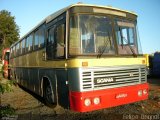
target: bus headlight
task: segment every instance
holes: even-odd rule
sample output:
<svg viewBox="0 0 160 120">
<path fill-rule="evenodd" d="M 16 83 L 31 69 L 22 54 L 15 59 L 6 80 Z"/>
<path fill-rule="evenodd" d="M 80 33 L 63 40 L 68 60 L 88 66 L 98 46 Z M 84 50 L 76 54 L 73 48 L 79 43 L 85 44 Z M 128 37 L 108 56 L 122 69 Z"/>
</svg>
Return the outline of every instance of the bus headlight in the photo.
<svg viewBox="0 0 160 120">
<path fill-rule="evenodd" d="M 94 103 L 96 105 L 100 103 L 100 98 L 96 97 L 96 99 L 95 97 L 93 101 Z"/>
<path fill-rule="evenodd" d="M 139 90 L 138 92 L 138 96 L 142 96 L 142 90 Z"/>
<path fill-rule="evenodd" d="M 88 98 L 84 100 L 85 107 L 86 106 L 90 106 L 91 104 L 91 100 Z"/>
<path fill-rule="evenodd" d="M 143 91 L 144 96 L 145 95 L 147 94 L 147 90 L 145 88 Z"/>
</svg>

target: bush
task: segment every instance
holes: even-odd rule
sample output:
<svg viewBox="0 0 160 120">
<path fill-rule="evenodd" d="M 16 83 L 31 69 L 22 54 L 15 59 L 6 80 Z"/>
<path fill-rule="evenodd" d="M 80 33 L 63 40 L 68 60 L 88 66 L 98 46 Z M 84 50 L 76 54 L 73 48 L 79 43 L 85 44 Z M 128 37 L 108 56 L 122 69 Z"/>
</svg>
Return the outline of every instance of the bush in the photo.
<svg viewBox="0 0 160 120">
<path fill-rule="evenodd" d="M 10 106 L 11 105 L 7 105 L 5 106 L 0 106 L 0 115 L 1 117 L 5 117 L 15 115 L 15 109 Z"/>
<path fill-rule="evenodd" d="M 5 92 L 11 92 L 12 91 L 12 87 L 11 86 L 15 83 L 12 81 L 11 81 L 4 83 L 0 83 L 0 94 L 3 94 Z"/>
<path fill-rule="evenodd" d="M 13 108 L 9 105 L 0 105 L 0 117 L 6 117 L 10 116 L 15 115 L 15 109 Z M 5 80 L 5 83 L 2 83 L 0 80 L 0 95 L 4 93 L 5 92 L 9 92 L 13 91 L 12 88 L 13 83 L 14 85 L 14 81 L 8 81 L 6 82 Z"/>
</svg>

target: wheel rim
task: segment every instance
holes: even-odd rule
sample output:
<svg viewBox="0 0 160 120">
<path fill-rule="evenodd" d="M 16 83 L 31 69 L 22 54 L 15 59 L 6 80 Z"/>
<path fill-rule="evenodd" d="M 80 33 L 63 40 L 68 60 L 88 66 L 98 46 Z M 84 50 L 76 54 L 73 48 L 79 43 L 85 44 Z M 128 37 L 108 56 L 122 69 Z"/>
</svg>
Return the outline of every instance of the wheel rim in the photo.
<svg viewBox="0 0 160 120">
<path fill-rule="evenodd" d="M 46 99 L 49 103 L 53 103 L 53 99 L 54 101 L 53 97 L 52 90 L 50 86 L 51 85 L 47 85 L 45 95 Z"/>
</svg>

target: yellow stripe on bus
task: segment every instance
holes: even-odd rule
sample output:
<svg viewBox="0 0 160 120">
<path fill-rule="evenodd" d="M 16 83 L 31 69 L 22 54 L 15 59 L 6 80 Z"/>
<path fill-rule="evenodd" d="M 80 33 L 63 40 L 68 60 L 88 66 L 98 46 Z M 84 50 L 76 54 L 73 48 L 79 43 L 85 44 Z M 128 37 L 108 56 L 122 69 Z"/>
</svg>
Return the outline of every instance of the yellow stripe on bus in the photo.
<svg viewBox="0 0 160 120">
<path fill-rule="evenodd" d="M 52 68 L 70 68 L 87 67 L 98 67 L 113 66 L 117 66 L 134 65 L 146 65 L 146 59 L 142 57 L 143 58 L 108 58 L 104 59 L 106 58 L 96 59 L 98 58 L 92 59 L 75 59 L 67 60 L 63 60 L 53 61 L 55 60 L 47 61 L 42 61 L 38 63 L 40 64 L 32 64 L 26 63 L 24 66 L 16 64 L 15 67 L 28 67 L 26 68 L 31 67 Z"/>
</svg>

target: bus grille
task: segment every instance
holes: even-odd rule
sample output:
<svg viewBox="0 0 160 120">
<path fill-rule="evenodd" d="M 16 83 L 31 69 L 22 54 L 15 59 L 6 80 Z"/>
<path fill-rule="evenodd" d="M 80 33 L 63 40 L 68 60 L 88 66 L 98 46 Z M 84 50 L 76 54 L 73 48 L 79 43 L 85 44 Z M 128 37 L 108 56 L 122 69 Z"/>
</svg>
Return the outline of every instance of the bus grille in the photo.
<svg viewBox="0 0 160 120">
<path fill-rule="evenodd" d="M 141 66 L 139 67 L 128 67 L 112 68 L 108 68 L 104 69 L 100 68 L 87 69 L 83 69 L 81 73 L 82 73 L 82 90 L 94 90 L 98 89 L 111 88 L 125 86 L 138 84 L 146 82 L 147 77 L 146 74 L 146 68 Z"/>
</svg>

